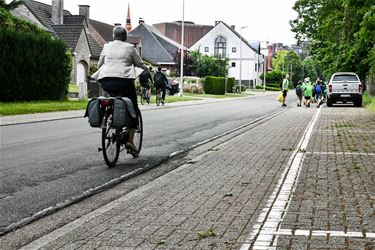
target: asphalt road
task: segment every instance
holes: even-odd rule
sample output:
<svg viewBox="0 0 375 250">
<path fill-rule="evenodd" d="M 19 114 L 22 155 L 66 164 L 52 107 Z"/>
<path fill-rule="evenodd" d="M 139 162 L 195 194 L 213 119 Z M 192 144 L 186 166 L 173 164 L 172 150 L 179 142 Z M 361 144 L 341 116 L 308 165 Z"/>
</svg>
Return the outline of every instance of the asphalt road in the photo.
<svg viewBox="0 0 375 250">
<path fill-rule="evenodd" d="M 63 202 L 88 190 L 99 186 L 147 164 L 154 164 L 173 152 L 178 151 L 254 120 L 260 117 L 280 109 L 280 105 L 275 100 L 275 95 L 239 99 L 234 101 L 221 101 L 214 103 L 148 110 L 143 112 L 144 126 L 144 140 L 143 147 L 140 157 L 135 159 L 123 152 L 116 167 L 109 169 L 105 164 L 101 153 L 97 149 L 100 145 L 101 130 L 89 127 L 87 119 L 81 118 L 6 126 L 1 128 L 0 207 L 0 229 L 17 222 L 47 208 Z"/>
</svg>

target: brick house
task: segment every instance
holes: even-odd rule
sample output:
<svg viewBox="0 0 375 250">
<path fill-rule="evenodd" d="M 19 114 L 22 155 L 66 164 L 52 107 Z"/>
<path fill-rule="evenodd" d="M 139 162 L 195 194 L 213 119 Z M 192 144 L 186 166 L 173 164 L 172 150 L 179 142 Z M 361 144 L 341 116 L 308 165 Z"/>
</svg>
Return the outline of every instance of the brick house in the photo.
<svg viewBox="0 0 375 250">
<path fill-rule="evenodd" d="M 206 34 L 215 26 L 209 25 L 200 25 L 190 21 L 184 21 L 184 46 L 189 48 Z M 153 26 L 157 28 L 162 34 L 180 44 L 181 40 L 182 23 L 180 20 L 175 22 L 168 22 L 153 24 Z"/>
</svg>

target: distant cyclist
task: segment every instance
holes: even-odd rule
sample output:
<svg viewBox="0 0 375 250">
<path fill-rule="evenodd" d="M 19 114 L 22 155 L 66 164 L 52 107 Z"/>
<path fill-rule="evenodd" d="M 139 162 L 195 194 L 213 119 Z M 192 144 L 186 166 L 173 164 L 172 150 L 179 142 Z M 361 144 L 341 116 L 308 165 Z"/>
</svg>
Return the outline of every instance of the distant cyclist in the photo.
<svg viewBox="0 0 375 250">
<path fill-rule="evenodd" d="M 165 75 L 161 70 L 161 67 L 158 67 L 158 71 L 155 73 L 154 78 L 154 85 L 156 89 L 160 89 L 162 92 L 162 103 L 164 104 L 165 101 L 166 87 L 168 85 L 168 81 Z"/>
<path fill-rule="evenodd" d="M 142 72 L 139 77 L 140 85 L 145 88 L 147 89 L 147 97 L 150 98 L 151 96 L 151 86 L 153 83 L 153 79 L 151 75 L 152 69 L 152 67 L 149 67 L 149 69 Z"/>
</svg>

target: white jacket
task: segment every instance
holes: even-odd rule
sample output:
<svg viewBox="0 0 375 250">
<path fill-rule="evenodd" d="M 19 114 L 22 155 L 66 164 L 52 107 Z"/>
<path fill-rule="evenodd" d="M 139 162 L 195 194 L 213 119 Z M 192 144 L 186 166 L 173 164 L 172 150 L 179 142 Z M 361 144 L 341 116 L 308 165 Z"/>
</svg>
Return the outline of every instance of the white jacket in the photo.
<svg viewBox="0 0 375 250">
<path fill-rule="evenodd" d="M 98 64 L 99 70 L 92 75 L 92 77 L 97 79 L 101 79 L 105 77 L 117 77 L 122 78 L 135 79 L 143 70 L 147 68 L 134 46 L 126 42 L 115 40 L 106 44 L 105 44 L 101 53 Z"/>
</svg>

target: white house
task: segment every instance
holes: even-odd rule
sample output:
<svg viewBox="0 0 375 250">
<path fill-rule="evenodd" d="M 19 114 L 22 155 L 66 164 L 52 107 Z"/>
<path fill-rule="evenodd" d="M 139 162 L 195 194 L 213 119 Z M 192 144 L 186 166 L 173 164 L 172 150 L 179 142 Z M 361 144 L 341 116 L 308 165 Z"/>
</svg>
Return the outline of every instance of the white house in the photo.
<svg viewBox="0 0 375 250">
<path fill-rule="evenodd" d="M 260 76 L 263 71 L 263 56 L 260 52 L 260 45 L 255 43 L 255 48 L 247 41 L 236 31 L 234 26 L 231 27 L 221 21 L 217 21 L 215 26 L 210 31 L 194 44 L 190 48 L 190 50 L 198 50 L 200 53 L 212 56 L 217 55 L 228 58 L 230 67 L 228 74 L 229 77 L 234 77 L 238 83 L 241 79 L 243 85 L 251 87 L 257 84 L 261 84 Z M 239 76 L 241 71 L 241 77 Z"/>
</svg>

